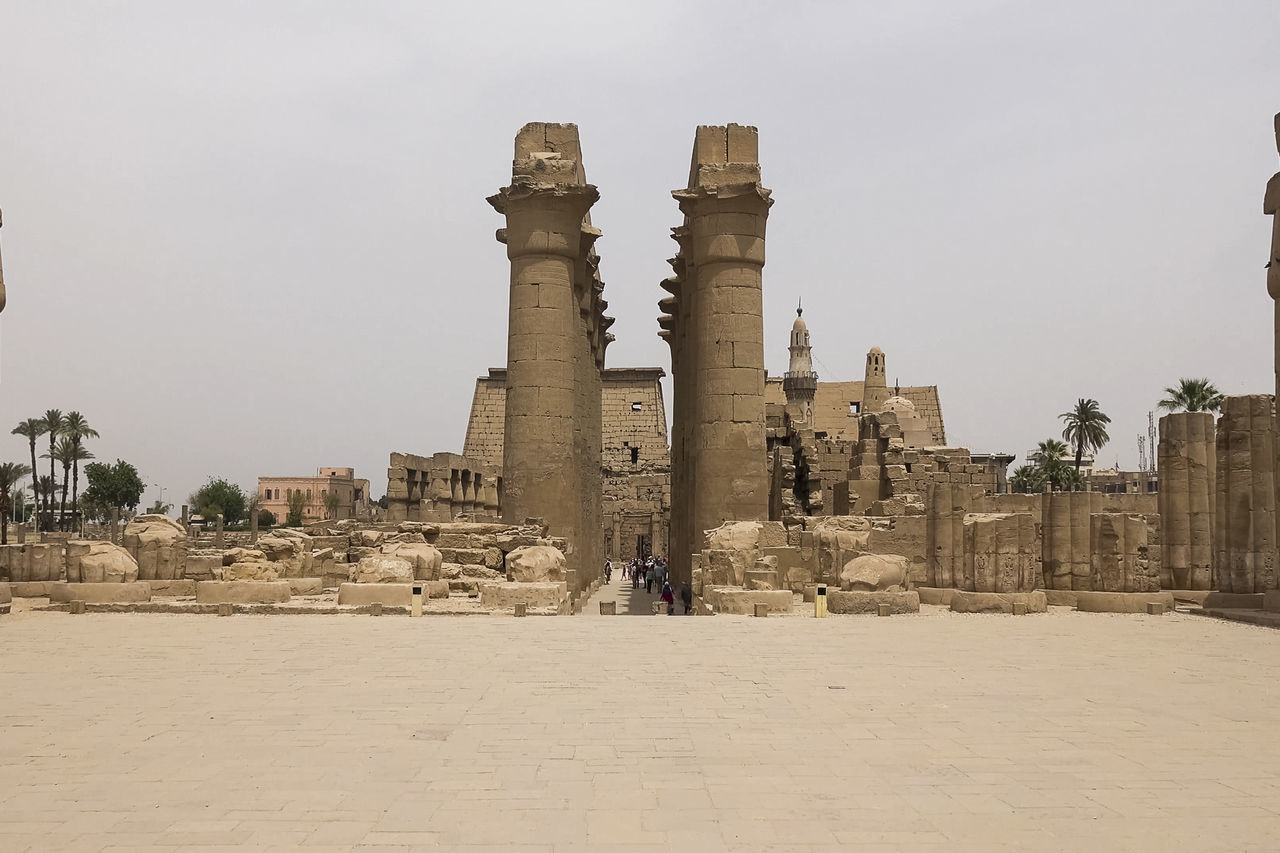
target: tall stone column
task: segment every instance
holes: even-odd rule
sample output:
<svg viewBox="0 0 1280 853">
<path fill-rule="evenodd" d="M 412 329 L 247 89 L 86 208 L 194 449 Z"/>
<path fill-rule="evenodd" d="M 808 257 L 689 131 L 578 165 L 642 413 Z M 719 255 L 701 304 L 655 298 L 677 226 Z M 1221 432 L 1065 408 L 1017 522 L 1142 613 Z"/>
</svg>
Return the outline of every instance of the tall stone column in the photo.
<svg viewBox="0 0 1280 853">
<path fill-rule="evenodd" d="M 488 200 L 507 220 L 499 234 L 511 262 L 507 379 L 503 458 L 503 518 L 518 523 L 531 516 L 545 519 L 553 534 L 569 539 L 568 569 L 583 587 L 600 571 L 601 431 L 600 371 L 609 334 L 592 246 L 599 232 L 591 228 L 587 212 L 598 198 L 597 188 L 586 183 L 576 125 L 531 123 L 516 136 L 512 183 Z"/>
<path fill-rule="evenodd" d="M 6 303 L 6 293 L 3 275 L 3 265 L 2 258 L 0 258 L 0 312 L 2 312 Z M 0 211 L 0 227 L 2 227 L 2 211 Z"/>
<path fill-rule="evenodd" d="M 1162 558 L 1161 585 L 1163 589 L 1213 589 L 1216 458 L 1213 415 L 1203 412 L 1180 412 L 1160 418 L 1158 451 L 1160 534 Z"/>
<path fill-rule="evenodd" d="M 1275 452 L 1276 419 L 1273 395 L 1260 394 L 1226 397 L 1223 401 L 1216 435 L 1216 522 L 1214 530 L 1218 589 L 1224 592 L 1256 593 L 1277 588 Z"/>
<path fill-rule="evenodd" d="M 672 358 L 674 381 L 686 387 L 683 396 L 678 390 L 674 416 L 680 419 L 681 448 L 671 467 L 685 469 L 672 496 L 673 529 L 679 516 L 681 542 L 673 552 L 672 573 L 677 584 L 690 580 L 690 554 L 701 547 L 702 534 L 728 520 L 768 520 L 768 481 L 764 419 L 764 365 L 762 303 L 762 270 L 765 260 L 765 230 L 771 197 L 761 183 L 756 128 L 734 125 L 697 128 L 689 186 L 673 192 L 685 217 L 686 233 L 675 235 L 684 253 L 685 274 L 680 279 L 676 325 L 679 335 L 679 367 Z"/>
<path fill-rule="evenodd" d="M 1275 391 L 1276 399 L 1280 399 L 1280 173 L 1276 173 L 1269 181 L 1265 190 L 1263 209 L 1264 214 L 1272 216 L 1273 228 L 1270 253 L 1267 262 L 1267 283 L 1268 291 L 1274 303 L 1274 365 L 1276 382 Z M 1277 148 L 1280 153 L 1280 113 L 1274 117 L 1274 126 Z M 1280 477 L 1276 477 L 1277 494 L 1273 499 L 1276 507 L 1280 507 Z M 1272 468 L 1280 472 L 1280 457 Z M 1276 442 L 1275 449 L 1280 455 L 1280 442 Z M 1280 531 L 1276 539 L 1280 542 Z"/>
</svg>

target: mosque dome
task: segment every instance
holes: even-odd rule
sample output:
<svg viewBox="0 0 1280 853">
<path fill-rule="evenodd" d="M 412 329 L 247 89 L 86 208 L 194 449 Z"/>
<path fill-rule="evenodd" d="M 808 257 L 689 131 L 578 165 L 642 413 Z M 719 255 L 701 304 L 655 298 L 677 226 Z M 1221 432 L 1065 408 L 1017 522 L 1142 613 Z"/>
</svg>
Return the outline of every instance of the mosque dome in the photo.
<svg viewBox="0 0 1280 853">
<path fill-rule="evenodd" d="M 800 314 L 800 312 L 797 312 L 797 318 L 793 323 L 792 330 L 793 332 L 800 331 L 807 331 L 807 325 Z"/>
<path fill-rule="evenodd" d="M 916 415 L 916 407 L 911 401 L 904 397 L 896 395 L 887 399 L 883 405 L 882 411 L 893 412 L 901 417 L 903 414 Z"/>
</svg>

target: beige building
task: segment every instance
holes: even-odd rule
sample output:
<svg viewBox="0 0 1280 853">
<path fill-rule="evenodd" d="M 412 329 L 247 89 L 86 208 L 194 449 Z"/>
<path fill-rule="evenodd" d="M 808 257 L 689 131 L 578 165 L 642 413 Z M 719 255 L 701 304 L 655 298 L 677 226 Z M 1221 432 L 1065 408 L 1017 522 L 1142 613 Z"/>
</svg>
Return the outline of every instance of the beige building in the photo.
<svg viewBox="0 0 1280 853">
<path fill-rule="evenodd" d="M 347 467 L 318 468 L 315 477 L 259 477 L 257 494 L 260 508 L 274 513 L 278 523 L 284 523 L 288 515 L 290 498 L 296 493 L 304 494 L 303 523 L 330 519 L 365 518 L 371 514 L 368 479 L 355 479 L 353 468 Z M 329 494 L 336 494 L 336 505 L 330 507 Z"/>
</svg>

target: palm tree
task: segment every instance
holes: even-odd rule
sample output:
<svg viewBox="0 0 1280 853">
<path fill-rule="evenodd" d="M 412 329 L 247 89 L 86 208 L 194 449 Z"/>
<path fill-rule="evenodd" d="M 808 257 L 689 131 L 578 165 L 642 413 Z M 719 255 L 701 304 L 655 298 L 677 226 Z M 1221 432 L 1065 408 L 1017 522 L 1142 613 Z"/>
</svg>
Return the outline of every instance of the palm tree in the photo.
<svg viewBox="0 0 1280 853">
<path fill-rule="evenodd" d="M 1096 452 L 1110 440 L 1105 426 L 1110 423 L 1111 418 L 1101 411 L 1096 400 L 1080 398 L 1074 409 L 1059 416 L 1065 424 L 1062 434 L 1064 440 L 1075 444 L 1075 470 L 1079 472 L 1086 447 Z"/>
<path fill-rule="evenodd" d="M 1010 480 L 1010 484 L 1015 492 L 1022 493 L 1034 493 L 1042 491 L 1046 479 L 1044 469 L 1037 466 L 1028 464 L 1020 466 L 1014 470 Z"/>
<path fill-rule="evenodd" d="M 72 466 L 81 460 L 92 459 L 93 455 L 83 447 L 77 447 L 73 441 L 67 436 L 62 436 L 57 442 L 54 449 L 50 455 L 51 460 L 55 460 L 62 465 L 63 473 L 61 489 L 62 493 L 60 507 L 60 529 L 67 530 L 66 506 Z"/>
<path fill-rule="evenodd" d="M 39 492 L 46 497 L 46 500 L 51 500 L 51 496 L 55 494 L 57 487 L 56 480 L 52 477 L 47 475 L 39 476 Z M 43 509 L 37 504 L 36 511 L 38 517 L 43 514 L 44 516 L 42 523 L 45 530 L 52 530 L 52 510 L 50 506 Z M 41 458 L 45 458 L 43 454 Z"/>
<path fill-rule="evenodd" d="M 37 418 L 31 418 L 21 422 L 12 430 L 10 434 L 22 436 L 28 440 L 29 445 L 32 473 L 36 470 L 36 441 L 47 429 L 44 420 Z M 32 489 L 33 499 L 36 505 L 37 521 L 39 518 L 40 492 L 37 484 L 33 478 Z"/>
<path fill-rule="evenodd" d="M 1224 397 L 1208 378 L 1181 378 L 1177 387 L 1167 387 L 1163 392 L 1168 396 L 1157 404 L 1159 408 L 1170 411 L 1183 410 L 1189 412 L 1213 412 L 1219 409 Z"/>
<path fill-rule="evenodd" d="M 52 409 L 46 411 L 42 420 L 49 437 L 49 452 L 40 457 L 50 459 L 49 470 L 49 476 L 54 482 L 54 492 L 45 492 L 45 512 L 51 518 L 56 489 L 56 476 L 54 468 L 54 453 L 56 441 L 60 436 L 65 424 L 65 417 L 60 410 Z M 51 521 L 49 525 L 52 528 Z"/>
<path fill-rule="evenodd" d="M 10 491 L 20 480 L 32 473 L 31 468 L 23 463 L 0 463 L 0 545 L 8 545 L 7 529 L 12 502 Z"/>
<path fill-rule="evenodd" d="M 76 450 L 73 460 L 72 485 L 72 516 L 76 518 L 78 503 L 78 479 L 79 461 L 93 458 L 92 454 L 87 454 L 83 447 L 83 438 L 98 438 L 99 434 L 78 411 L 72 411 L 67 413 L 64 425 L 64 432 L 72 441 Z"/>
<path fill-rule="evenodd" d="M 1030 455 L 1030 461 L 1042 467 L 1054 461 L 1060 461 L 1065 458 L 1069 451 L 1068 445 L 1056 439 L 1050 438 L 1038 443 L 1037 450 Z"/>
</svg>

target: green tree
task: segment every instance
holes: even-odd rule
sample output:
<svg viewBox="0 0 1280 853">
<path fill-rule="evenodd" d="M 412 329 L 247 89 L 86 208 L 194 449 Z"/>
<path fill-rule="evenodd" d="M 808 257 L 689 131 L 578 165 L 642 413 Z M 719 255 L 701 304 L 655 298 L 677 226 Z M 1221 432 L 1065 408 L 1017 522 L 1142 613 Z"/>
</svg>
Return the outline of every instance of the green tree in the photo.
<svg viewBox="0 0 1280 853">
<path fill-rule="evenodd" d="M 53 491 L 44 492 L 42 480 L 41 490 L 45 496 L 46 530 L 52 530 L 52 523 L 53 503 L 56 496 L 56 476 L 54 468 L 55 458 L 54 454 L 56 441 L 60 437 L 65 424 L 65 417 L 61 411 L 56 409 L 47 410 L 42 420 L 49 438 L 49 451 L 40 458 L 49 458 L 49 476 L 54 484 Z"/>
<path fill-rule="evenodd" d="M 22 436 L 28 440 L 32 472 L 36 472 L 36 442 L 47 430 L 44 419 L 30 418 L 21 422 L 12 430 L 11 434 Z M 36 506 L 37 521 L 39 518 L 39 508 L 40 496 L 39 485 L 33 477 L 32 493 Z"/>
<path fill-rule="evenodd" d="M 122 512 L 136 510 L 146 487 L 137 469 L 131 463 L 118 459 L 115 463 L 91 462 L 85 466 L 88 485 L 82 496 L 81 506 L 87 517 L 103 520 L 109 519 L 111 508 L 117 508 Z"/>
<path fill-rule="evenodd" d="M 1167 396 L 1158 403 L 1158 408 L 1170 411 L 1205 412 L 1217 411 L 1220 407 L 1224 397 L 1208 378 L 1180 378 L 1178 386 L 1165 388 L 1164 392 Z"/>
<path fill-rule="evenodd" d="M 326 510 L 326 519 L 332 519 L 336 518 L 336 514 L 340 501 L 340 496 L 337 490 L 331 488 L 323 494 L 323 503 Z"/>
<path fill-rule="evenodd" d="M 62 491 L 59 511 L 60 521 L 59 528 L 64 531 L 71 528 L 73 519 L 67 516 L 66 509 L 72 467 L 81 461 L 93 458 L 93 454 L 81 446 L 77 445 L 69 435 L 63 435 L 57 441 L 51 455 L 51 460 L 56 461 L 61 464 L 63 471 L 61 490 Z"/>
<path fill-rule="evenodd" d="M 0 462 L 0 545 L 8 545 L 7 530 L 10 512 L 13 505 L 11 492 L 16 486 L 18 482 L 32 473 L 32 469 L 24 463 Z"/>
<path fill-rule="evenodd" d="M 1105 426 L 1111 422 L 1110 417 L 1101 411 L 1097 400 L 1080 398 L 1073 409 L 1058 416 L 1065 424 L 1062 434 L 1064 440 L 1075 445 L 1075 469 L 1078 474 L 1081 467 L 1083 455 L 1086 449 L 1096 452 L 1110 440 Z"/>
<path fill-rule="evenodd" d="M 258 523 L 260 528 L 269 528 L 277 525 L 277 519 L 274 513 L 266 509 L 260 509 L 258 512 Z"/>
<path fill-rule="evenodd" d="M 1013 491 L 1020 493 L 1037 493 L 1042 491 L 1046 480 L 1045 474 L 1042 468 L 1033 464 L 1028 464 L 1017 467 L 1011 475 L 1010 482 Z"/>
<path fill-rule="evenodd" d="M 286 526 L 295 527 L 302 525 L 303 514 L 304 510 L 308 503 L 308 499 L 302 489 L 297 489 L 289 492 L 287 496 L 287 504 L 288 510 L 286 522 Z"/>
<path fill-rule="evenodd" d="M 72 411 L 67 413 L 64 423 L 64 434 L 71 439 L 76 450 L 73 456 L 72 483 L 72 518 L 76 517 L 78 506 L 78 485 L 79 461 L 92 458 L 92 454 L 82 455 L 84 438 L 98 438 L 99 434 L 78 411 Z"/>
<path fill-rule="evenodd" d="M 241 487 L 222 478 L 210 476 L 205 484 L 189 496 L 189 504 L 208 521 L 212 522 L 219 513 L 223 515 L 225 524 L 234 525 L 244 518 L 249 500 Z"/>
<path fill-rule="evenodd" d="M 172 510 L 173 506 L 171 503 L 163 503 L 158 499 L 156 499 L 151 507 L 146 510 L 147 514 L 166 515 Z"/>
</svg>

